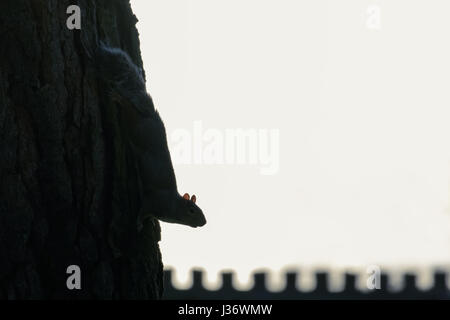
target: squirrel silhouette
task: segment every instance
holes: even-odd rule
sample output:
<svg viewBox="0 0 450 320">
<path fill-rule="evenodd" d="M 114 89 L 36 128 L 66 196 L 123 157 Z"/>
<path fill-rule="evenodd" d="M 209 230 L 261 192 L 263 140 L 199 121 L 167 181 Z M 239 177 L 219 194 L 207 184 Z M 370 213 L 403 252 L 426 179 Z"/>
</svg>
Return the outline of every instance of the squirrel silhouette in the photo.
<svg viewBox="0 0 450 320">
<path fill-rule="evenodd" d="M 112 98 L 120 107 L 121 120 L 126 124 L 125 137 L 132 150 L 141 181 L 142 189 L 141 197 L 142 201 L 137 223 L 138 232 L 141 230 L 146 219 L 151 216 L 165 222 L 174 223 L 195 227 L 199 227 L 206 224 L 205 216 L 196 203 L 196 195 L 190 196 L 186 193 L 182 196 L 178 193 L 176 179 L 167 142 L 166 130 L 159 114 L 155 108 L 151 97 L 146 91 L 144 78 L 140 69 L 132 61 L 128 54 L 121 49 L 109 47 L 100 42 L 93 53 L 88 55 L 94 61 L 98 75 L 106 84 Z"/>
</svg>

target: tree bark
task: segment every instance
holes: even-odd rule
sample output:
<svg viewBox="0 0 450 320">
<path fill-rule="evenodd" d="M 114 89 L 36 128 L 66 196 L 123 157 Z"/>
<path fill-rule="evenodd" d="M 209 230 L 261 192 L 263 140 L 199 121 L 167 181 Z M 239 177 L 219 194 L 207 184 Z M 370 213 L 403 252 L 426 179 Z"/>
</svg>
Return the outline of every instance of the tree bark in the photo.
<svg viewBox="0 0 450 320">
<path fill-rule="evenodd" d="M 136 219 L 139 206 L 138 177 L 132 157 L 127 151 L 116 106 L 109 99 L 107 91 L 97 79 L 95 69 L 90 65 L 80 40 L 83 35 L 91 46 L 96 38 L 127 51 L 138 66 L 142 67 L 136 21 L 128 0 L 82 0 L 76 1 L 54 0 L 1 0 L 0 5 L 0 240 L 0 299 L 159 299 L 162 293 L 162 262 L 159 248 L 160 230 L 158 221 L 151 219 L 139 235 L 136 229 Z M 81 30 L 70 30 L 66 27 L 67 7 L 76 3 L 82 10 Z M 66 269 L 71 265 L 78 265 L 81 271 L 81 290 L 67 288 L 66 281 L 69 276 Z"/>
</svg>

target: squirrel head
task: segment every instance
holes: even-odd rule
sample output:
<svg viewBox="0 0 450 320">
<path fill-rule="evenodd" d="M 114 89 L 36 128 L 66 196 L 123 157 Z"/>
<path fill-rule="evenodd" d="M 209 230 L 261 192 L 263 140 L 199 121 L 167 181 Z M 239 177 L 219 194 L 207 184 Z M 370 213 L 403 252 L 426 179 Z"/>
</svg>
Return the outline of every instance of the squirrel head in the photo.
<svg viewBox="0 0 450 320">
<path fill-rule="evenodd" d="M 183 224 L 196 228 L 196 227 L 200 227 L 206 224 L 206 219 L 202 211 L 196 204 L 196 196 L 189 197 L 189 193 L 185 193 L 178 201 L 177 210 L 177 216 Z"/>
</svg>

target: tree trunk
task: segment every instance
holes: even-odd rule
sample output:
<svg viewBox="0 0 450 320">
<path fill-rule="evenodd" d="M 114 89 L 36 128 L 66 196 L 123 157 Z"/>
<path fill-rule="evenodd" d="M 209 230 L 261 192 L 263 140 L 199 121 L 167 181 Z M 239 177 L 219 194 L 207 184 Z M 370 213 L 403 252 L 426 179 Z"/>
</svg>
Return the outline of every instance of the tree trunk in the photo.
<svg viewBox="0 0 450 320">
<path fill-rule="evenodd" d="M 158 221 L 150 219 L 141 233 L 137 234 L 136 219 L 139 206 L 138 177 L 132 157 L 127 151 L 115 105 L 108 96 L 107 91 L 97 79 L 95 70 L 84 52 L 81 39 L 86 38 L 91 47 L 95 38 L 128 52 L 136 64 L 142 67 L 136 21 L 128 0 L 82 0 L 76 1 L 54 0 L 1 0 L 0 5 L 0 259 L 0 299 L 158 299 L 162 293 L 162 265 L 159 247 L 160 230 Z M 76 3 L 82 10 L 81 30 L 69 30 L 66 25 L 68 7 Z M 71 275 L 66 269 L 72 265 L 78 265 L 81 271 L 81 289 L 69 289 L 66 282 Z"/>
</svg>

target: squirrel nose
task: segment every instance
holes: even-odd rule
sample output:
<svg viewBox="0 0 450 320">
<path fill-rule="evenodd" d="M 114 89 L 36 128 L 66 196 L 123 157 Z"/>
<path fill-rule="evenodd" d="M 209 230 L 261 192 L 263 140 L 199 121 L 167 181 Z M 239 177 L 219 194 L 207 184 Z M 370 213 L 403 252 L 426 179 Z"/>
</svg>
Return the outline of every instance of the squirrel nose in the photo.
<svg viewBox="0 0 450 320">
<path fill-rule="evenodd" d="M 199 225 L 200 227 L 205 225 L 207 222 L 205 217 L 203 216 L 201 220 Z"/>
</svg>

